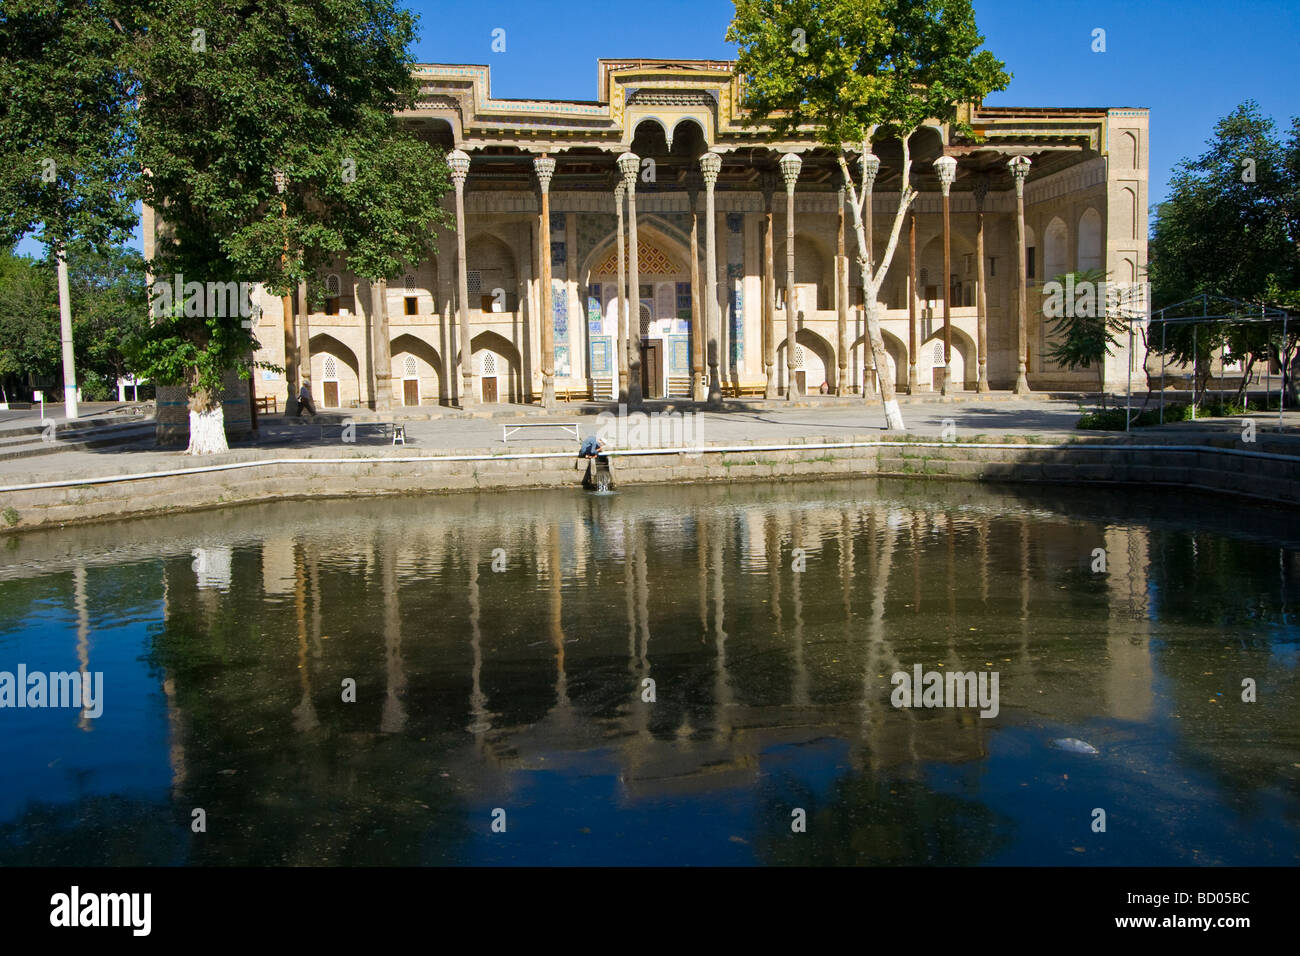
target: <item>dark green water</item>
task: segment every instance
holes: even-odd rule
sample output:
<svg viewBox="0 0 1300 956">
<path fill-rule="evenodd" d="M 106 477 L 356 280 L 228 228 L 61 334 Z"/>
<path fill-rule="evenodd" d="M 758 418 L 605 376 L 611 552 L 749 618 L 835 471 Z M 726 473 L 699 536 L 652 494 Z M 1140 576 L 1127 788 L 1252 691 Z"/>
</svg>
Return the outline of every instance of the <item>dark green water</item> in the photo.
<svg viewBox="0 0 1300 956">
<path fill-rule="evenodd" d="M 1284 512 L 1166 494 L 996 489 L 966 484 L 861 481 L 660 488 L 278 504 L 0 539 L 0 670 L 103 672 L 104 714 L 93 721 L 70 709 L 0 708 L 0 864 L 826 864 L 1289 864 L 1300 862 L 1300 697 L 1297 682 L 1300 519 Z M 998 674 L 998 715 L 970 707 L 894 708 L 891 675 L 927 671 Z M 1243 679 L 1256 682 L 1256 702 L 1242 701 Z M 194 809 L 206 812 L 206 832 L 192 832 Z M 791 832 L 796 809 L 805 812 L 806 832 Z M 505 832 L 492 832 L 495 809 L 504 810 Z"/>
</svg>

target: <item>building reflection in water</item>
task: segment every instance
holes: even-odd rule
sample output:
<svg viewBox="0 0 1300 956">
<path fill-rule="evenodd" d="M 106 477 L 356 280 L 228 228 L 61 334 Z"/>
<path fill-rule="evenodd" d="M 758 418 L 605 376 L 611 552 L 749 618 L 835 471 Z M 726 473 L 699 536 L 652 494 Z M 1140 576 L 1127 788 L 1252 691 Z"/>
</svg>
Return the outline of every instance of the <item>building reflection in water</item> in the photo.
<svg viewBox="0 0 1300 956">
<path fill-rule="evenodd" d="M 1044 726 L 1043 736 L 1079 736 L 1072 728 L 1158 722 L 1163 715 L 1154 682 L 1170 678 L 1176 707 L 1206 696 L 1195 672 L 1162 655 L 1161 581 L 1258 581 L 1256 543 L 1226 539 L 1232 527 L 1200 532 L 1128 519 L 1122 504 L 1089 497 L 1086 515 L 1063 502 L 971 488 L 954 504 L 932 485 L 798 485 L 798 496 L 764 486 L 640 489 L 599 500 L 573 493 L 367 501 L 232 511 L 229 528 L 162 559 L 165 617 L 153 651 L 166 708 L 174 799 L 193 802 L 197 794 L 304 812 L 317 826 L 325 855 L 347 853 L 377 816 L 399 815 L 391 837 L 411 840 L 415 860 L 435 859 L 456 843 L 428 837 L 428 813 L 459 819 L 527 790 L 525 775 L 553 773 L 620 780 L 615 800 L 625 808 L 681 796 L 765 791 L 775 784 L 764 767 L 795 749 L 840 745 L 837 799 L 867 803 L 907 794 L 917 814 L 944 803 L 924 783 L 934 767 L 986 766 L 995 734 L 1024 748 L 1024 728 Z M 916 666 L 947 671 L 999 671 L 1002 713 L 990 722 L 967 710 L 894 709 L 890 675 Z M 1275 544 L 1268 552 L 1271 597 L 1240 596 L 1275 631 L 1295 578 Z M 71 574 L 79 667 L 89 668 L 88 576 L 83 562 Z M 266 811 L 230 851 L 256 860 L 255 839 L 287 848 L 302 832 L 272 833 L 279 813 Z M 1252 752 L 1265 788 L 1284 770 L 1279 753 Z M 1195 758 L 1240 773 L 1240 761 L 1204 741 Z M 357 704 L 339 701 L 343 677 L 357 680 Z M 1096 546 L 1108 555 L 1104 575 L 1087 570 Z M 1271 674 L 1266 642 L 1261 642 L 1253 671 Z M 497 546 L 508 555 L 504 574 L 490 570 Z M 642 701 L 644 679 L 655 679 L 657 701 Z M 1234 585 L 1225 582 L 1216 599 L 1231 605 Z M 1221 720 L 1246 721 L 1247 716 L 1224 708 Z"/>
</svg>

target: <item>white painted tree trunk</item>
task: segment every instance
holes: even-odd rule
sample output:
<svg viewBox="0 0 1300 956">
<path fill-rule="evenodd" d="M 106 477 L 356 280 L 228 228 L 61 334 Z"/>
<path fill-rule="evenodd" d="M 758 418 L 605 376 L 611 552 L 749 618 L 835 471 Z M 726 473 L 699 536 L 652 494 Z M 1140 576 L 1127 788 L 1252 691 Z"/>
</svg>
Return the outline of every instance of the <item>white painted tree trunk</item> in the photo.
<svg viewBox="0 0 1300 956">
<path fill-rule="evenodd" d="M 192 405 L 189 411 L 189 426 L 190 440 L 187 455 L 208 455 L 229 451 L 224 428 L 224 413 L 220 403 L 216 403 L 213 407 L 205 411 L 198 411 Z"/>
<path fill-rule="evenodd" d="M 886 421 L 886 429 L 890 431 L 904 431 L 905 427 L 895 392 L 894 382 L 889 373 L 888 355 L 884 345 L 878 313 L 878 293 L 886 276 L 896 248 L 906 212 L 916 195 L 909 184 L 910 160 L 908 137 L 905 133 L 902 137 L 903 162 L 902 169 L 903 186 L 900 192 L 900 201 L 891 230 L 890 238 L 880 266 L 873 276 L 867 254 L 867 245 L 863 215 L 863 204 L 866 198 L 865 189 L 860 194 L 853 185 L 844 154 L 839 154 L 839 163 L 854 212 L 854 232 L 857 243 L 857 259 L 863 282 L 867 332 L 879 383 Z M 868 139 L 862 143 L 863 154 L 869 151 L 870 143 Z"/>
</svg>

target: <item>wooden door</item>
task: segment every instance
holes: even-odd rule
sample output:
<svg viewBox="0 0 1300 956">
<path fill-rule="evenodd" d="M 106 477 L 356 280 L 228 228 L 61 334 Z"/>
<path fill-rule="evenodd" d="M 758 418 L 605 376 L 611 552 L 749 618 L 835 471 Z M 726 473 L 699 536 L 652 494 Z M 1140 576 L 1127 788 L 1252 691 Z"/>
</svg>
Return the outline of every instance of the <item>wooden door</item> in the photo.
<svg viewBox="0 0 1300 956">
<path fill-rule="evenodd" d="M 795 371 L 795 378 L 796 394 L 801 395 L 807 395 L 806 380 L 806 370 L 800 369 Z"/>
<path fill-rule="evenodd" d="M 483 377 L 481 381 L 482 402 L 486 403 L 496 403 L 498 400 L 498 379 L 495 376 L 491 377 Z"/>
<path fill-rule="evenodd" d="M 403 405 L 414 406 L 419 404 L 419 384 L 417 379 L 403 379 Z"/>
<path fill-rule="evenodd" d="M 643 340 L 642 347 L 642 395 L 647 398 L 657 398 L 662 397 L 663 363 L 662 340 Z"/>
<path fill-rule="evenodd" d="M 339 407 L 339 396 L 338 383 L 335 381 L 327 381 L 323 383 L 324 395 L 324 403 L 325 407 Z"/>
</svg>

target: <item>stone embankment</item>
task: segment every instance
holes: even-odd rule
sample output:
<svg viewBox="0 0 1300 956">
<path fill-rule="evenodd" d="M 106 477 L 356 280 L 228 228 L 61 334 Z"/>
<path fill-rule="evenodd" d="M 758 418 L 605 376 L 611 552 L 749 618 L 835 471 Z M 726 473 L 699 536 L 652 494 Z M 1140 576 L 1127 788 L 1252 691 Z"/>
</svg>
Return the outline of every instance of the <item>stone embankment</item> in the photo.
<svg viewBox="0 0 1300 956">
<path fill-rule="evenodd" d="M 1226 435 L 1162 433 L 1049 443 L 1010 440 L 971 441 L 883 440 L 879 434 L 713 444 L 703 448 L 656 448 L 613 453 L 615 478 L 621 488 L 645 483 L 807 479 L 864 476 L 1128 486 L 1164 486 L 1278 503 L 1292 508 L 1300 504 L 1300 459 L 1295 442 L 1264 434 L 1251 444 Z M 133 473 L 127 460 L 118 472 L 73 479 L 22 483 L 10 477 L 0 488 L 0 532 L 143 515 L 214 508 L 278 499 L 319 499 L 394 494 L 570 487 L 578 494 L 581 475 L 572 451 L 534 449 L 469 449 L 453 453 L 370 447 L 341 453 L 337 448 L 236 450 L 209 461 L 176 456 L 174 468 Z"/>
</svg>

